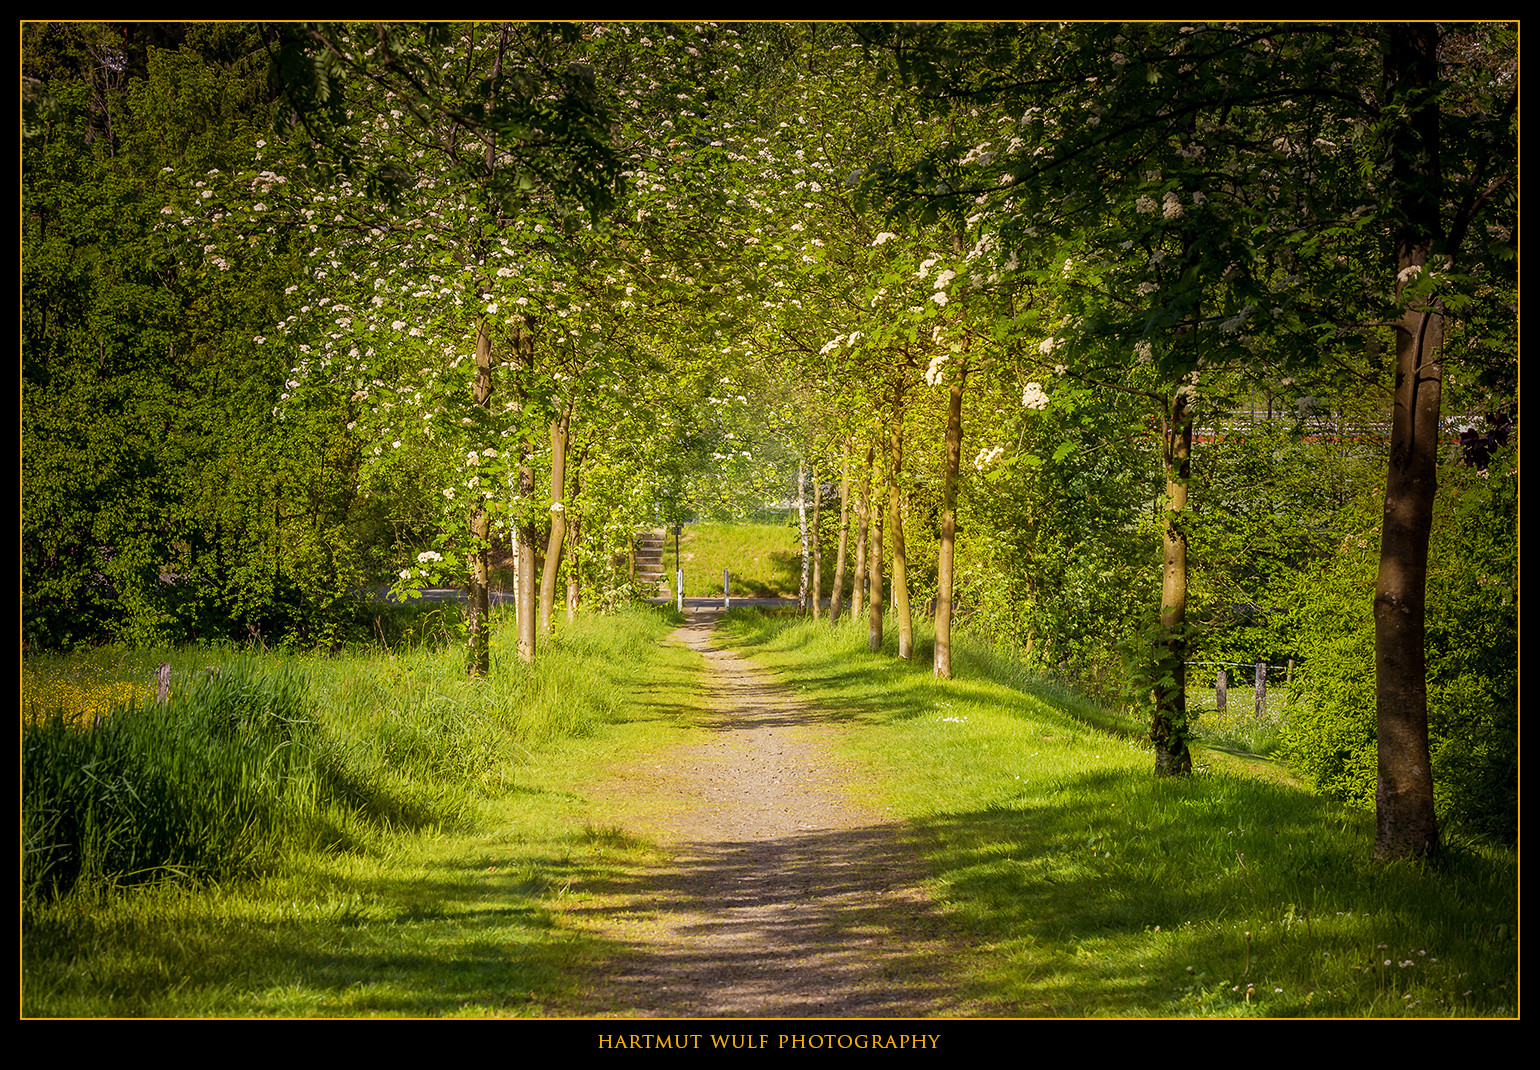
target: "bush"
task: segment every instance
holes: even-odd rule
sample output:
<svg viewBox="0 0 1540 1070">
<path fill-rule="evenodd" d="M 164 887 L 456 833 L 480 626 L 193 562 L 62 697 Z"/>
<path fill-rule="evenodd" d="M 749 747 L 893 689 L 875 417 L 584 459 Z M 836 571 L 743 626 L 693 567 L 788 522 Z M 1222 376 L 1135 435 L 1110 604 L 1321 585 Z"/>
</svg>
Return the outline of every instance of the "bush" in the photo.
<svg viewBox="0 0 1540 1070">
<path fill-rule="evenodd" d="M 1439 821 L 1466 833 L 1517 842 L 1518 611 L 1516 589 L 1516 478 L 1511 454 L 1484 475 L 1468 468 L 1449 466 L 1442 473 L 1428 569 L 1426 641 L 1429 738 Z M 1333 559 L 1301 581 L 1296 590 L 1294 623 L 1305 660 L 1295 680 L 1301 698 L 1283 735 L 1287 759 L 1329 794 L 1367 806 L 1373 805 L 1377 772 L 1373 601 L 1378 549 L 1376 502 L 1368 502 L 1358 532 L 1348 532 Z"/>
</svg>

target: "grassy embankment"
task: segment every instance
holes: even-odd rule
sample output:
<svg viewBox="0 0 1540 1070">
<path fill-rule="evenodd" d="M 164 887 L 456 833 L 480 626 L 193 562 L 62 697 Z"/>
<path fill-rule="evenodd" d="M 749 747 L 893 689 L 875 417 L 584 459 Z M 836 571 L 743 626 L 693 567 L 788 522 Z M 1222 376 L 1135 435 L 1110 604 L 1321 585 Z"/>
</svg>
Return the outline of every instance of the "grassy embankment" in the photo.
<svg viewBox="0 0 1540 1070">
<path fill-rule="evenodd" d="M 1216 750 L 1200 749 L 1192 779 L 1157 781 L 1142 725 L 1031 679 L 1007 659 L 964 646 L 957 658 L 957 680 L 944 684 L 930 675 L 928 637 L 922 633 L 913 663 L 867 652 L 865 624 L 850 629 L 735 610 L 726 627 L 734 642 L 829 716 L 850 725 L 844 746 L 872 778 L 933 869 L 934 892 L 977 946 L 974 983 L 1028 1015 L 1155 1016 L 1501 1016 L 1517 1014 L 1517 861 L 1514 851 L 1457 840 L 1439 865 L 1371 863 L 1373 816 L 1318 797 L 1273 761 Z"/>
<path fill-rule="evenodd" d="M 497 629 L 491 679 L 467 681 L 458 644 L 381 649 L 346 658 L 223 658 L 208 649 L 169 653 L 96 651 L 89 657 L 37 659 L 25 666 L 24 769 L 28 862 L 22 915 L 24 1015 L 159 1016 L 535 1015 L 561 1012 L 576 997 L 586 964 L 609 954 L 603 943 L 558 921 L 581 885 L 653 856 L 650 848 L 615 831 L 617 814 L 595 810 L 580 786 L 613 764 L 690 737 L 699 655 L 658 643 L 673 625 L 666 613 L 638 610 L 580 622 L 560 635 L 531 672 L 511 661 L 511 626 Z M 178 692 L 165 708 L 145 704 L 154 665 L 165 658 L 172 662 Z"/>
<path fill-rule="evenodd" d="M 723 568 L 731 569 L 731 594 L 735 597 L 797 597 L 800 584 L 801 555 L 799 530 L 794 524 L 704 523 L 687 525 L 680 538 L 679 555 L 685 575 L 684 594 L 689 597 L 721 597 Z M 823 561 L 822 581 L 824 598 L 831 594 L 837 546 L 825 544 L 820 550 Z M 671 536 L 665 546 L 665 569 L 671 576 L 674 566 L 674 544 Z"/>
</svg>

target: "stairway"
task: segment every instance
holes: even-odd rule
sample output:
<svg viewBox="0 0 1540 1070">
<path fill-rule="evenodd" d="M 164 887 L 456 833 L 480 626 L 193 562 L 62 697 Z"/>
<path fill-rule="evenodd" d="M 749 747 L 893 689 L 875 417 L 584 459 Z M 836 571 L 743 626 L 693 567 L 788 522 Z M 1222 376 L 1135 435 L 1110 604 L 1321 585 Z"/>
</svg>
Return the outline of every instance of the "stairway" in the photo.
<svg viewBox="0 0 1540 1070">
<path fill-rule="evenodd" d="M 665 573 L 664 558 L 665 532 L 660 529 L 635 534 L 634 542 L 635 581 L 638 589 L 645 597 L 668 599 L 673 596 Z"/>
</svg>

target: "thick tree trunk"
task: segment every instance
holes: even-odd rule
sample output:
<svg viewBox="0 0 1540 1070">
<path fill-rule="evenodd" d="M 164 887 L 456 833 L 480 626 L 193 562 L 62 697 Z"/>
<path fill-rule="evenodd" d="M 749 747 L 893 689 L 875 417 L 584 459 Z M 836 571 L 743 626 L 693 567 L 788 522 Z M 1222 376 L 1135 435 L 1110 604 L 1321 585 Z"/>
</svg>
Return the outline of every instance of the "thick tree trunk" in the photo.
<svg viewBox="0 0 1540 1070">
<path fill-rule="evenodd" d="M 902 462 L 902 384 L 895 386 L 890 441 L 889 521 L 894 554 L 892 580 L 895 612 L 898 628 L 898 657 L 908 659 L 913 655 L 913 629 L 907 582 L 907 561 L 903 529 L 901 480 Z"/>
<path fill-rule="evenodd" d="M 1380 562 L 1375 592 L 1377 741 L 1378 756 L 1376 860 L 1434 853 L 1439 847 L 1428 741 L 1425 642 L 1425 597 L 1429 539 L 1437 482 L 1438 431 L 1442 382 L 1443 311 L 1435 305 L 1406 307 L 1396 326 L 1396 377 Z M 1392 183 L 1399 189 L 1405 222 L 1395 237 L 1398 297 L 1426 267 L 1440 223 L 1436 191 L 1439 175 L 1439 111 L 1436 100 L 1438 29 L 1433 23 L 1391 26 L 1385 62 L 1388 93 L 1412 113 L 1391 135 Z"/>
<path fill-rule="evenodd" d="M 858 526 L 851 603 L 851 618 L 858 621 L 862 615 L 868 579 L 867 546 L 871 511 L 871 489 L 874 449 L 869 445 L 866 454 L 864 472 L 858 507 Z"/>
<path fill-rule="evenodd" d="M 1187 539 L 1184 514 L 1188 493 L 1193 417 L 1190 388 L 1182 386 L 1175 395 L 1165 431 L 1164 451 L 1167 474 L 1167 510 L 1164 528 L 1161 624 L 1161 648 L 1157 654 L 1164 679 L 1156 685 L 1156 704 L 1150 733 L 1156 752 L 1155 773 L 1160 776 L 1187 775 L 1191 772 L 1185 689 L 1187 574 Z"/>
<path fill-rule="evenodd" d="M 550 528 L 540 586 L 539 629 L 541 635 L 548 639 L 553 635 L 554 612 L 557 582 L 566 527 L 565 510 L 566 458 L 571 412 L 570 406 L 550 425 L 550 438 L 552 453 L 550 485 L 551 493 Z"/>
<path fill-rule="evenodd" d="M 842 473 L 840 495 L 840 508 L 839 533 L 836 564 L 831 601 L 830 623 L 837 621 L 842 604 L 842 595 L 846 572 L 849 513 L 849 442 L 847 438 L 842 450 Z"/>
<path fill-rule="evenodd" d="M 470 516 L 471 546 L 469 550 L 468 627 L 467 672 L 473 676 L 486 676 L 490 668 L 490 608 L 487 584 L 488 580 L 491 518 L 485 506 L 485 495 L 478 493 L 473 500 Z M 473 403 L 480 408 L 489 408 L 492 389 L 492 350 L 490 330 L 484 321 L 478 324 L 475 355 L 475 371 L 472 385 Z"/>
<path fill-rule="evenodd" d="M 953 674 L 951 654 L 956 517 L 955 512 L 956 487 L 960 469 L 962 430 L 961 409 L 967 366 L 964 362 L 958 367 L 957 378 L 950 384 L 948 400 L 948 422 L 945 441 L 946 465 L 944 480 L 941 536 L 938 554 L 938 582 L 935 621 L 934 675 L 944 679 L 951 679 Z"/>
</svg>

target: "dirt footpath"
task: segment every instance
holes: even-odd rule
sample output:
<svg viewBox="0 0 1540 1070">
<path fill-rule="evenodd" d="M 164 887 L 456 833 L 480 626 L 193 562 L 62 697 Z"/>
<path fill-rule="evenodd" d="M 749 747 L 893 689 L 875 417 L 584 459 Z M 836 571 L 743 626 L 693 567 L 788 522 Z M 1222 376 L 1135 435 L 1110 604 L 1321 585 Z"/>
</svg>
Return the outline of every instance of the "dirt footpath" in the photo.
<svg viewBox="0 0 1540 1070">
<path fill-rule="evenodd" d="M 990 1011 L 964 1002 L 955 965 L 959 948 L 946 923 L 921 891 L 923 871 L 892 818 L 862 806 L 863 788 L 833 755 L 833 720 L 781 690 L 767 673 L 711 642 L 712 610 L 696 610 L 672 638 L 702 652 L 707 663 L 711 735 L 706 743 L 687 746 L 619 771 L 600 791 L 624 802 L 640 827 L 626 830 L 666 844 L 672 860 L 599 891 L 599 901 L 582 910 L 582 924 L 623 948 L 591 986 L 590 999 L 569 1013 L 661 1017 L 875 1017 L 976 1016 Z"/>
</svg>

